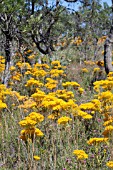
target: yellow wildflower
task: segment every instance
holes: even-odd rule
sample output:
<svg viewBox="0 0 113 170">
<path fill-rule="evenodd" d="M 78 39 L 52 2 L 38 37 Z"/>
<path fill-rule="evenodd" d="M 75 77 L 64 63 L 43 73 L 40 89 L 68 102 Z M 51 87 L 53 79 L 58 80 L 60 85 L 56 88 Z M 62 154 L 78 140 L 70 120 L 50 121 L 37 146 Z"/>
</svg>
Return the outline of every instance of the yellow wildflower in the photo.
<svg viewBox="0 0 113 170">
<path fill-rule="evenodd" d="M 7 107 L 6 103 L 2 102 L 2 100 L 0 100 L 0 109 L 7 108 Z"/>
<path fill-rule="evenodd" d="M 51 114 L 48 116 L 48 119 L 53 119 L 51 120 L 57 119 L 60 115 L 60 113 L 55 112 Z"/>
<path fill-rule="evenodd" d="M 84 89 L 80 87 L 79 89 L 78 87 L 78 91 L 81 95 L 84 91 Z"/>
<path fill-rule="evenodd" d="M 89 71 L 85 68 L 84 67 L 81 71 L 84 73 L 88 73 Z"/>
<path fill-rule="evenodd" d="M 13 66 L 11 66 L 10 69 L 10 71 L 14 71 L 16 68 Z"/>
<path fill-rule="evenodd" d="M 71 86 L 76 87 L 80 87 L 80 85 L 76 82 L 65 82 L 67 83 L 62 83 L 62 86 L 65 87 Z"/>
<path fill-rule="evenodd" d="M 108 140 L 108 138 L 90 138 L 88 142 L 87 140 L 87 144 L 92 145 L 93 144 L 97 144 L 103 142 L 107 142 Z"/>
<path fill-rule="evenodd" d="M 72 119 L 68 117 L 64 116 L 64 117 L 59 118 L 57 122 L 59 123 L 57 124 L 63 124 L 64 125 L 70 121 L 72 121 Z"/>
<path fill-rule="evenodd" d="M 25 119 L 19 122 L 19 124 L 21 127 L 25 127 L 28 128 L 26 127 L 30 128 L 34 127 L 37 123 L 36 121 L 32 120 L 28 117 L 25 118 Z"/>
<path fill-rule="evenodd" d="M 34 128 L 28 129 L 30 128 L 21 130 L 21 135 L 25 136 L 26 138 L 29 137 L 33 138 L 34 136 L 35 135 L 40 137 L 44 135 L 40 129 L 36 128 Z"/>
<path fill-rule="evenodd" d="M 39 113 L 33 112 L 32 111 L 29 115 L 30 119 L 31 119 L 37 122 L 38 124 L 38 122 L 42 122 L 44 120 L 44 116 Z"/>
<path fill-rule="evenodd" d="M 20 108 L 29 109 L 27 108 L 32 108 L 38 105 L 37 104 L 37 103 L 32 100 L 34 99 L 30 98 L 24 102 L 24 104 L 17 106 Z"/>
<path fill-rule="evenodd" d="M 111 125 L 107 126 L 106 126 L 104 131 L 103 134 L 104 136 L 108 136 L 113 130 L 113 126 Z"/>
<path fill-rule="evenodd" d="M 94 68 L 93 72 L 94 70 L 94 73 L 100 71 L 100 70 L 99 66 L 98 68 Z"/>
<path fill-rule="evenodd" d="M 44 135 L 41 130 L 40 130 L 37 128 L 35 128 L 35 135 L 40 137 Z"/>
<path fill-rule="evenodd" d="M 82 159 L 87 159 L 88 158 L 88 154 L 87 154 L 82 150 L 74 150 L 73 153 L 74 154 L 78 157 L 76 158 L 81 160 Z"/>
<path fill-rule="evenodd" d="M 86 112 L 82 111 L 83 110 L 78 110 L 78 116 L 80 116 L 85 119 L 91 119 L 93 117 L 91 115 Z"/>
<path fill-rule="evenodd" d="M 33 85 L 40 87 L 44 86 L 42 85 L 44 84 L 39 81 L 34 79 L 34 78 L 30 78 L 32 79 L 28 80 L 26 85 L 24 86 L 29 87 Z"/>
<path fill-rule="evenodd" d="M 113 161 L 110 161 L 105 164 L 110 168 L 113 168 Z"/>
<path fill-rule="evenodd" d="M 98 61 L 95 63 L 99 66 L 103 67 L 104 65 L 104 61 Z"/>
<path fill-rule="evenodd" d="M 33 158 L 36 160 L 40 160 L 40 157 L 35 155 Z"/>
<path fill-rule="evenodd" d="M 96 109 L 95 105 L 91 102 L 87 102 L 89 103 L 84 103 L 79 106 L 80 109 L 83 110 L 92 110 L 90 111 L 95 110 L 96 110 Z"/>
<path fill-rule="evenodd" d="M 113 121 L 113 117 L 112 119 L 110 119 L 106 121 L 105 121 L 103 125 L 106 126 L 110 125 Z"/>
</svg>

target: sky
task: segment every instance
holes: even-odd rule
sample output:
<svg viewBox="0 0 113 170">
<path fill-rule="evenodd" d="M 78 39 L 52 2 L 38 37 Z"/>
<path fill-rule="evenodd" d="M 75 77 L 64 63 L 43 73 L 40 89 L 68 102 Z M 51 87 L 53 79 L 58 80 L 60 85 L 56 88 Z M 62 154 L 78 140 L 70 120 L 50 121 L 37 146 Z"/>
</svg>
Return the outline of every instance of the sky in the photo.
<svg viewBox="0 0 113 170">
<path fill-rule="evenodd" d="M 62 1 L 62 3 L 60 3 L 64 6 L 68 7 L 72 9 L 77 10 L 80 5 L 81 4 L 77 2 L 75 3 L 68 3 L 63 0 Z M 111 6 L 111 1 L 113 0 L 100 0 L 101 4 L 104 4 L 102 3 L 107 2 L 108 5 Z"/>
<path fill-rule="evenodd" d="M 68 7 L 66 8 L 77 10 L 79 8 L 80 4 L 81 3 L 75 2 L 77 3 L 68 3 L 63 0 L 61 0 L 61 3 L 62 5 Z M 100 0 L 102 5 L 104 2 L 107 2 L 108 5 L 111 6 L 111 1 L 113 0 Z M 50 5 L 53 5 L 55 1 L 53 0 L 49 0 Z"/>
</svg>

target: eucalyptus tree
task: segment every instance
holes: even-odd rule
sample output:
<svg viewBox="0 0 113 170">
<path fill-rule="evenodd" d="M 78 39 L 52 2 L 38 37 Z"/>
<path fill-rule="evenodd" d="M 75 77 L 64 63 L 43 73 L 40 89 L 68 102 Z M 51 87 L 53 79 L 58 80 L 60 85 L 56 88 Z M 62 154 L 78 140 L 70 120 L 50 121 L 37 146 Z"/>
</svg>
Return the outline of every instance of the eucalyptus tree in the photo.
<svg viewBox="0 0 113 170">
<path fill-rule="evenodd" d="M 36 45 L 39 51 L 44 54 L 48 54 L 50 55 L 53 50 L 54 52 L 54 43 L 56 42 L 59 35 L 56 34 L 56 32 L 58 33 L 56 29 L 57 26 L 59 21 L 60 15 L 64 9 L 60 6 L 52 7 L 52 8 L 43 6 L 41 10 L 36 11 L 33 16 L 30 17 L 28 21 L 29 28 L 30 30 L 28 31 L 32 34 L 31 35 L 33 41 Z"/>
<path fill-rule="evenodd" d="M 97 58 L 99 49 L 100 49 L 100 46 L 97 45 L 98 39 L 99 38 L 104 35 L 107 35 L 110 28 L 111 9 L 108 5 L 107 3 L 101 4 L 102 2 L 99 0 L 64 0 L 67 2 L 71 2 L 69 3 L 76 2 L 81 2 L 81 5 L 77 12 L 75 11 L 72 19 L 75 24 L 74 26 L 73 24 L 74 31 L 73 33 L 75 37 L 78 36 L 79 36 L 82 38 L 83 42 L 82 41 L 82 46 L 79 46 L 78 48 L 83 55 L 83 58 L 86 59 L 88 58 L 88 52 L 89 54 L 90 52 L 89 56 L 92 56 L 92 58 L 89 58 L 94 60 Z M 76 6 L 76 3 L 75 4 Z"/>
<path fill-rule="evenodd" d="M 99 1 L 95 1 L 93 0 L 90 6 L 83 7 L 81 13 L 81 23 L 80 23 L 82 28 L 81 29 L 81 33 L 80 31 L 82 38 L 83 36 L 84 41 L 83 42 L 84 48 L 84 52 L 86 56 L 85 58 L 88 56 L 86 55 L 88 51 L 92 51 L 93 53 L 92 59 L 95 60 L 100 47 L 97 45 L 98 41 L 99 38 L 107 34 L 110 27 L 110 7 L 106 5 L 107 6 L 102 6 Z"/>
</svg>

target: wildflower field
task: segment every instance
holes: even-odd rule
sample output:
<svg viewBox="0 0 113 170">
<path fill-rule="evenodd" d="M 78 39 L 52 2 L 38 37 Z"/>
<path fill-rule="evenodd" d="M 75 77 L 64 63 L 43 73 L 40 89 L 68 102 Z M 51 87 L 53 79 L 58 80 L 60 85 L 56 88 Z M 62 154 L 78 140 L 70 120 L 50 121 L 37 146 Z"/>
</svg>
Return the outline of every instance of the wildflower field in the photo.
<svg viewBox="0 0 113 170">
<path fill-rule="evenodd" d="M 13 66 L 10 66 L 10 78 L 8 82 L 8 88 L 3 84 L 1 79 L 0 82 L 0 170 L 13 170 L 11 169 L 20 170 L 108 170 L 113 168 L 113 73 L 111 72 L 106 76 L 104 69 L 104 61 L 95 61 L 95 62 L 88 60 L 79 65 L 79 63 L 73 63 L 74 70 L 71 65 L 64 64 L 59 60 L 46 60 L 42 63 L 38 63 L 35 59 L 36 56 L 32 52 L 27 54 L 30 62 L 24 62 L 18 53 L 13 56 L 14 60 Z M 0 56 L 0 77 L 2 77 L 5 67 L 5 60 L 3 56 Z M 100 75 L 103 79 L 99 80 Z M 94 79 L 95 77 L 95 81 L 91 81 Z"/>
</svg>

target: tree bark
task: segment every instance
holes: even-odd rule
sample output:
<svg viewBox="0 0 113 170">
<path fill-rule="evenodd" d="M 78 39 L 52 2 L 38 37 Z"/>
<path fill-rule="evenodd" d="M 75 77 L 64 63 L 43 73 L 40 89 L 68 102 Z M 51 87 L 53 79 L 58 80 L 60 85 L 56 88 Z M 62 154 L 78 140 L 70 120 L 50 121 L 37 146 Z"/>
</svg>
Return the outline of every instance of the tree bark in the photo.
<svg viewBox="0 0 113 170">
<path fill-rule="evenodd" d="M 113 72 L 112 59 L 112 53 L 113 39 L 113 26 L 112 26 L 109 34 L 105 42 L 104 49 L 104 62 L 105 70 L 108 75 L 109 72 Z"/>
<path fill-rule="evenodd" d="M 105 42 L 104 49 L 104 62 L 105 70 L 108 75 L 109 72 L 113 72 L 112 59 L 112 55 L 113 41 L 113 0 L 112 1 L 112 22 L 111 20 L 112 24 L 111 27 L 110 32 Z"/>
<path fill-rule="evenodd" d="M 11 40 L 9 35 L 7 34 L 5 34 L 6 39 L 5 46 L 5 68 L 2 82 L 4 84 L 7 86 L 8 85 L 8 81 L 10 76 L 10 71 L 9 71 L 11 59 Z"/>
</svg>

